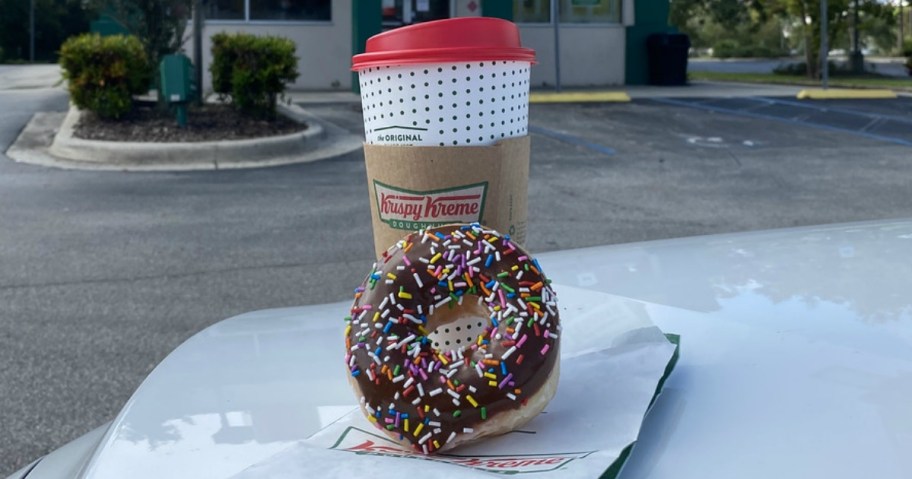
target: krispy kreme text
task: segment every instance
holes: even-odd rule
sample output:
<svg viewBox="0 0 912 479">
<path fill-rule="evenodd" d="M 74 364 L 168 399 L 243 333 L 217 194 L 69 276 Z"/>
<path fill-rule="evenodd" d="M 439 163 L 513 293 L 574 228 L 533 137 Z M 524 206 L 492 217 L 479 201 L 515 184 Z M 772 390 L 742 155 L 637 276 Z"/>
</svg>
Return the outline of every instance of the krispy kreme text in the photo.
<svg viewBox="0 0 912 479">
<path fill-rule="evenodd" d="M 500 473 L 510 474 L 533 473 L 554 470 L 571 461 L 589 455 L 586 453 L 576 453 L 552 455 L 510 456 L 466 457 L 445 455 L 431 456 L 416 456 L 394 445 L 386 445 L 380 444 L 370 439 L 364 439 L 360 442 L 347 446 L 344 450 L 360 454 L 406 457 L 447 463 Z"/>
<path fill-rule="evenodd" d="M 487 183 L 482 183 L 443 190 L 419 192 L 396 188 L 374 181 L 378 213 L 381 220 L 395 228 L 401 225 L 401 229 L 414 229 L 415 225 L 430 225 L 463 222 L 473 222 L 482 220 L 482 215 Z"/>
</svg>

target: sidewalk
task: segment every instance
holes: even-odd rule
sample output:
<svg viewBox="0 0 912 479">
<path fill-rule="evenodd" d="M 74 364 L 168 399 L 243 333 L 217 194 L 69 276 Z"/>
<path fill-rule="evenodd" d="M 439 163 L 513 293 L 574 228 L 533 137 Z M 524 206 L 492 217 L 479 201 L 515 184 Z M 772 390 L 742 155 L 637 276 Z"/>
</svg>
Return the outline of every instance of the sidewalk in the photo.
<svg viewBox="0 0 912 479">
<path fill-rule="evenodd" d="M 627 86 L 626 90 L 629 96 L 634 99 L 681 97 L 702 98 L 719 97 L 723 98 L 765 96 L 794 96 L 807 87 L 783 85 L 749 84 L 721 82 L 695 81 L 687 86 L 672 87 L 650 86 Z"/>
<path fill-rule="evenodd" d="M 40 89 L 51 88 L 62 88 L 62 75 L 59 65 L 55 64 L 41 64 L 39 65 L 0 65 L 0 90 Z"/>
<path fill-rule="evenodd" d="M 609 92 L 626 93 L 632 99 L 667 98 L 681 97 L 698 98 L 706 98 L 717 97 L 723 98 L 761 96 L 788 96 L 795 97 L 798 92 L 808 87 L 797 86 L 698 81 L 685 86 L 656 86 L 638 85 L 597 88 L 567 88 L 562 91 L 569 93 L 602 93 Z M 360 103 L 360 98 L 358 94 L 345 91 L 291 91 L 287 95 L 290 100 L 303 106 L 312 105 L 338 103 Z M 534 88 L 531 93 L 552 93 L 553 89 L 543 88 Z"/>
<path fill-rule="evenodd" d="M 725 59 L 698 57 L 688 59 L 688 67 L 690 71 L 701 71 L 725 73 L 772 73 L 774 69 L 783 65 L 801 63 L 805 61 L 803 57 L 797 56 L 793 57 L 771 58 L 731 58 Z M 867 70 L 884 75 L 904 78 L 908 76 L 904 66 L 905 57 L 865 56 L 865 65 Z M 849 59 L 844 55 L 835 55 L 831 53 L 829 60 L 836 63 L 846 63 Z"/>
</svg>

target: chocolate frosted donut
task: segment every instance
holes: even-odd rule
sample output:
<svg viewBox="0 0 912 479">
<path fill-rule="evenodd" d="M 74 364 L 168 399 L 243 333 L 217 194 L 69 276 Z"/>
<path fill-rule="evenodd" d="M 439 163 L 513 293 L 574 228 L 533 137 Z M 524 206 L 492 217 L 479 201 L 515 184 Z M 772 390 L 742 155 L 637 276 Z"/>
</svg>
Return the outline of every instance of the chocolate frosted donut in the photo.
<svg viewBox="0 0 912 479">
<path fill-rule="evenodd" d="M 345 331 L 346 361 L 352 384 L 368 419 L 399 443 L 425 454 L 446 450 L 482 437 L 501 434 L 520 427 L 541 412 L 556 390 L 559 368 L 559 318 L 555 295 L 537 262 L 507 237 L 477 224 L 444 226 L 411 234 L 386 251 L 356 293 Z"/>
</svg>

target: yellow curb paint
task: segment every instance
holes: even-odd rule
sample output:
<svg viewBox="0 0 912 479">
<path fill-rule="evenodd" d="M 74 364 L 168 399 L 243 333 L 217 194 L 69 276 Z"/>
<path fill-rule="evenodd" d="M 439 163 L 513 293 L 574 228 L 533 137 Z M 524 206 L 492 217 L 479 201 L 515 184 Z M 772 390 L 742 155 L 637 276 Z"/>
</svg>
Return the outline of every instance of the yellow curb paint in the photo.
<svg viewBox="0 0 912 479">
<path fill-rule="evenodd" d="M 564 92 L 560 93 L 548 92 L 541 92 L 531 93 L 529 97 L 530 103 L 573 103 L 596 102 L 627 102 L 631 101 L 630 97 L 624 92 L 614 91 L 608 92 L 602 91 L 600 92 L 595 91 L 591 92 Z"/>
<path fill-rule="evenodd" d="M 803 89 L 797 95 L 797 99 L 894 99 L 898 97 L 895 91 L 883 89 Z"/>
</svg>

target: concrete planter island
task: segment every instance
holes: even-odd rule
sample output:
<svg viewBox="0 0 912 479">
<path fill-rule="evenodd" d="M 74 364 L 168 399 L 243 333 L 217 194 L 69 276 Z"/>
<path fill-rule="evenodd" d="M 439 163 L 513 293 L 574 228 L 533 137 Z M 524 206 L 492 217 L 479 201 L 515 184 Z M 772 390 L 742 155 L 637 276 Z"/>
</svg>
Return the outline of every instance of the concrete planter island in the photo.
<svg viewBox="0 0 912 479">
<path fill-rule="evenodd" d="M 135 171 L 175 171 L 255 168 L 309 162 L 338 156 L 359 149 L 363 143 L 360 138 L 334 125 L 321 121 L 296 105 L 279 105 L 279 113 L 308 126 L 306 130 L 286 135 L 236 140 L 196 142 L 129 142 L 88 140 L 74 137 L 74 128 L 83 112 L 72 106 L 67 113 L 42 113 L 36 114 L 7 153 L 15 161 L 72 169 Z"/>
</svg>

